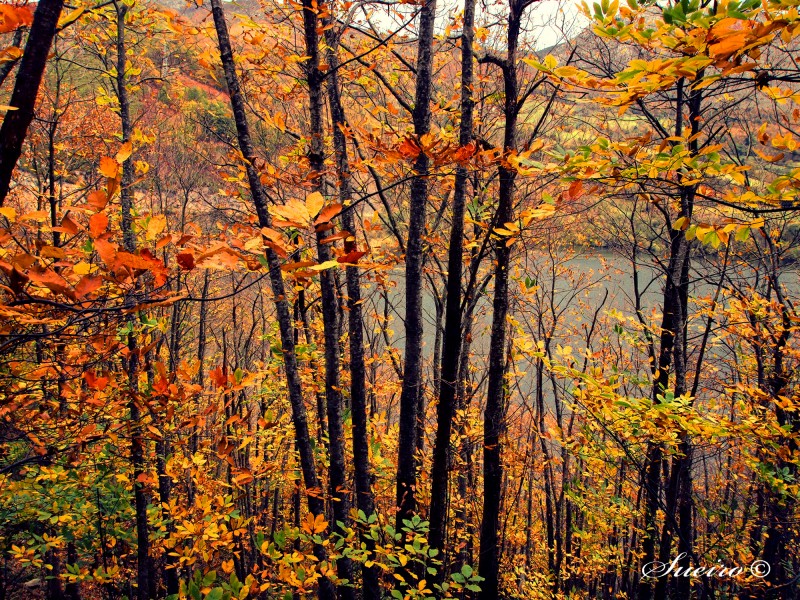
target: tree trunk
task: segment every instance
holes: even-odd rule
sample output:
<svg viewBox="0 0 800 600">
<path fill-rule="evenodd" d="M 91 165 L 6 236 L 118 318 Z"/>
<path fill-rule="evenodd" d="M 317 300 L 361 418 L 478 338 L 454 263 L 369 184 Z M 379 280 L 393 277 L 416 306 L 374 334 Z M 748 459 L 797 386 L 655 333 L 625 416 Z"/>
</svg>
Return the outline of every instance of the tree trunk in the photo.
<svg viewBox="0 0 800 600">
<path fill-rule="evenodd" d="M 437 416 L 437 427 L 434 445 L 431 475 L 431 501 L 429 514 L 430 528 L 430 544 L 444 558 L 447 525 L 450 440 L 454 414 L 460 352 L 462 344 L 462 283 L 464 220 L 468 179 L 468 172 L 465 164 L 458 164 L 456 171 L 451 229 L 449 243 L 444 336 Z M 463 28 L 461 38 L 461 118 L 459 136 L 459 146 L 464 147 L 473 142 L 473 122 L 474 102 L 472 98 L 475 0 L 465 0 Z M 433 581 L 440 583 L 446 575 L 444 561 L 442 570 L 436 574 Z"/>
<path fill-rule="evenodd" d="M 138 403 L 139 350 L 135 332 L 131 331 L 127 338 L 128 356 L 126 368 L 128 375 L 130 400 L 129 405 L 131 425 L 131 458 L 133 470 L 134 497 L 137 545 L 137 599 L 146 600 L 152 596 L 154 582 L 151 578 L 152 564 L 149 553 L 150 546 L 147 507 L 148 502 L 143 483 L 139 480 L 145 471 L 145 441 L 142 431 L 140 408 Z M 115 2 L 117 17 L 116 62 L 116 89 L 119 106 L 123 144 L 131 140 L 132 128 L 126 71 L 126 59 L 125 20 L 128 9 L 127 5 Z M 123 163 L 120 189 L 121 209 L 121 227 L 124 249 L 130 253 L 135 253 L 137 244 L 133 227 L 133 178 L 132 163 L 129 157 Z M 135 324 L 135 315 L 131 314 L 128 319 L 131 324 Z M 133 302 L 133 298 L 126 298 L 126 304 L 130 306 Z"/>
<path fill-rule="evenodd" d="M 503 473 L 501 447 L 505 430 L 506 398 L 505 374 L 506 370 L 506 336 L 508 307 L 508 271 L 510 259 L 510 251 L 505 238 L 499 237 L 493 241 L 496 259 L 487 392 L 487 397 L 484 418 L 484 482 L 483 511 L 480 534 L 479 575 L 485 579 L 481 584 L 480 600 L 496 600 L 499 594 L 499 568 L 498 535 L 502 497 Z M 511 0 L 509 8 L 508 23 L 507 56 L 502 65 L 505 101 L 504 153 L 516 151 L 518 104 L 518 88 L 516 60 L 519 33 L 524 2 L 519 0 Z M 500 225 L 513 220 L 513 198 L 516 171 L 512 168 L 507 168 L 501 163 L 498 168 L 499 178 L 499 201 L 494 223 Z"/>
<path fill-rule="evenodd" d="M 409 519 L 416 510 L 415 488 L 416 484 L 416 459 L 415 452 L 417 444 L 418 395 L 422 393 L 422 352 L 423 330 L 422 307 L 423 275 L 423 236 L 425 232 L 425 217 L 428 193 L 429 158 L 423 151 L 415 161 L 410 196 L 408 237 L 406 247 L 406 285 L 404 370 L 400 404 L 396 500 L 398 508 L 396 525 L 397 531 L 402 531 L 404 519 Z M 419 137 L 429 132 L 431 116 L 430 102 L 432 83 L 434 26 L 436 6 L 436 0 L 430 0 L 424 4 L 420 11 L 415 102 L 413 116 L 415 135 Z"/>
<path fill-rule="evenodd" d="M 1 207 L 8 193 L 13 172 L 21 153 L 23 143 L 29 126 L 33 118 L 37 96 L 56 29 L 63 6 L 63 0 L 40 0 L 35 11 L 33 21 L 20 63 L 9 105 L 17 109 L 6 113 L 0 130 L 0 205 Z"/>
<path fill-rule="evenodd" d="M 330 461 L 328 482 L 334 523 L 333 529 L 344 537 L 349 526 L 349 497 L 346 491 L 347 483 L 345 460 L 345 447 L 342 417 L 342 396 L 341 391 L 338 304 L 334 275 L 331 269 L 320 271 L 321 305 L 324 339 L 326 413 L 328 422 L 329 454 Z M 308 84 L 311 139 L 308 154 L 315 191 L 324 194 L 323 172 L 325 168 L 324 160 L 323 95 L 323 74 L 319 68 L 320 62 L 317 11 L 311 0 L 304 0 L 303 19 L 306 60 L 304 64 Z M 319 263 L 331 261 L 332 255 L 330 245 L 323 242 L 328 232 L 317 232 L 317 250 Z M 350 558 L 342 557 L 337 561 L 337 574 L 340 579 L 352 581 L 352 564 Z M 353 600 L 355 590 L 347 585 L 338 586 L 338 593 L 341 600 Z"/>
<path fill-rule="evenodd" d="M 309 434 L 307 416 L 296 358 L 292 323 L 279 260 L 273 250 L 266 248 L 266 255 L 280 332 L 283 359 L 295 433 L 295 441 L 299 456 L 306 490 L 318 489 L 320 485 Z M 235 67 L 231 45 L 221 0 L 212 0 L 212 13 L 217 34 L 220 54 L 236 126 L 239 147 L 245 161 L 245 168 L 260 227 L 270 227 L 271 221 L 267 208 L 267 196 L 255 167 L 256 156 L 252 145 L 243 97 Z M 316 516 L 325 516 L 324 502 L 318 495 L 306 493 L 309 511 Z M 336 596 L 334 587 L 328 578 L 321 578 L 319 588 L 320 600 L 334 600 Z M 321 545 L 315 545 L 314 554 L 321 561 L 327 560 L 327 553 Z"/>
<path fill-rule="evenodd" d="M 364 354 L 364 330 L 361 291 L 360 273 L 358 267 L 347 267 L 346 274 L 349 351 L 351 383 L 351 404 L 356 502 L 356 506 L 368 517 L 375 512 L 374 499 L 371 484 L 372 473 L 369 455 L 366 377 Z M 342 130 L 347 124 L 341 101 L 338 74 L 338 40 L 332 28 L 326 28 L 327 62 L 330 68 L 327 87 L 332 123 L 333 141 L 339 189 L 339 200 L 343 206 L 342 221 L 344 228 L 355 236 L 357 232 L 351 202 L 350 172 L 346 138 Z M 362 565 L 362 590 L 363 600 L 380 600 L 380 578 L 377 566 L 367 567 Z M 374 542 L 370 536 L 364 536 L 362 540 L 370 554 L 374 549 Z M 348 253 L 357 250 L 355 242 L 345 241 L 345 249 Z"/>
</svg>

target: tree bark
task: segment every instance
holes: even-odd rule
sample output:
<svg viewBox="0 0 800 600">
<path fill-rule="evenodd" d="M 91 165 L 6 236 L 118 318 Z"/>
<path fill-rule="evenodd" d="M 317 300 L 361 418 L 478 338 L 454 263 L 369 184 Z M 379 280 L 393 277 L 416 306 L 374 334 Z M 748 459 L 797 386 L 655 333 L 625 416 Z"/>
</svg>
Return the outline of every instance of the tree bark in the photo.
<svg viewBox="0 0 800 600">
<path fill-rule="evenodd" d="M 484 449 L 484 484 L 483 509 L 480 536 L 479 574 L 482 578 L 480 600 L 495 600 L 499 594 L 499 566 L 498 535 L 502 497 L 503 471 L 501 450 L 505 431 L 506 399 L 505 375 L 506 371 L 506 344 L 507 316 L 509 308 L 508 289 L 510 250 L 504 237 L 497 237 L 494 241 L 496 263 L 494 280 L 493 313 L 491 331 L 486 405 L 484 415 Z M 521 19 L 527 0 L 511 0 L 509 5 L 507 43 L 507 55 L 505 59 L 495 61 L 502 65 L 505 98 L 504 105 L 504 153 L 515 152 L 517 143 L 518 85 L 516 65 Z M 499 225 L 513 220 L 513 206 L 516 171 L 501 163 L 498 168 L 499 180 L 499 200 L 494 222 Z"/>
<path fill-rule="evenodd" d="M 300 459 L 309 510 L 316 516 L 325 516 L 324 502 L 317 493 L 307 493 L 311 490 L 319 490 L 320 484 L 315 465 L 301 383 L 296 357 L 292 323 L 278 256 L 267 247 L 266 254 L 279 327 L 285 371 L 295 433 L 295 442 Z M 243 96 L 236 71 L 227 25 L 221 0 L 211 0 L 212 13 L 217 34 L 220 54 L 236 126 L 238 145 L 245 161 L 245 167 L 252 198 L 261 227 L 270 227 L 271 219 L 267 209 L 268 199 L 255 166 L 256 156 L 252 145 Z M 335 600 L 335 589 L 329 579 L 321 578 L 319 586 L 319 596 L 321 600 Z M 327 560 L 327 553 L 321 545 L 316 545 L 314 549 L 315 556 L 321 561 Z"/>
<path fill-rule="evenodd" d="M 138 343 L 135 332 L 131 331 L 127 338 L 128 356 L 126 368 L 128 373 L 130 402 L 129 406 L 131 425 L 131 457 L 133 472 L 135 515 L 137 543 L 137 561 L 136 592 L 138 600 L 146 600 L 153 595 L 155 581 L 151 578 L 152 564 L 150 553 L 149 526 L 147 512 L 148 501 L 143 483 L 138 479 L 145 473 L 145 441 L 142 430 L 140 408 L 138 403 L 139 389 L 138 382 L 140 367 L 140 362 Z M 116 65 L 116 92 L 119 105 L 123 144 L 131 140 L 132 128 L 126 71 L 126 31 L 125 20 L 128 10 L 127 4 L 114 3 L 117 14 Z M 121 228 L 123 239 L 123 246 L 128 253 L 135 253 L 137 244 L 133 224 L 133 178 L 132 163 L 129 157 L 123 162 L 120 189 L 121 213 Z M 131 313 L 129 320 L 130 325 L 135 325 L 135 315 Z M 126 304 L 132 306 L 133 298 L 126 298 Z"/>
<path fill-rule="evenodd" d="M 321 306 L 324 340 L 326 413 L 328 422 L 329 452 L 329 494 L 331 499 L 334 524 L 332 528 L 344 537 L 349 526 L 349 496 L 345 490 L 347 486 L 342 408 L 343 401 L 341 391 L 338 304 L 334 274 L 331 268 L 320 272 Z M 324 76 L 319 68 L 320 61 L 317 7 L 311 0 L 304 0 L 302 12 L 306 60 L 304 64 L 308 86 L 311 139 L 308 154 L 314 190 L 324 195 L 324 139 L 323 116 L 324 96 L 322 87 Z M 332 259 L 331 246 L 323 241 L 328 234 L 324 232 L 317 232 L 317 253 L 320 264 Z M 344 556 L 337 560 L 337 574 L 340 579 L 352 582 L 352 561 Z M 340 600 L 353 600 L 354 588 L 348 585 L 340 585 L 337 590 Z"/>
<path fill-rule="evenodd" d="M 23 143 L 29 126 L 33 118 L 37 96 L 54 36 L 63 6 L 63 0 L 40 0 L 37 6 L 23 55 L 21 59 L 9 105 L 17 109 L 6 113 L 0 131 L 0 206 L 2 206 L 9 190 L 12 174 L 21 154 Z"/>
<path fill-rule="evenodd" d="M 366 374 L 364 354 L 364 330 L 361 291 L 360 273 L 358 267 L 346 267 L 348 327 L 351 391 L 350 398 L 351 402 L 356 506 L 368 517 L 375 513 L 374 497 L 371 485 L 372 473 L 369 455 L 369 421 L 367 407 Z M 342 129 L 348 125 L 340 97 L 341 90 L 338 75 L 338 40 L 333 28 L 327 28 L 326 33 L 327 53 L 326 57 L 329 68 L 327 88 L 332 124 L 333 141 L 339 190 L 339 200 L 343 206 L 342 221 L 344 228 L 354 236 L 358 234 L 351 204 L 352 196 L 347 141 Z M 380 600 L 380 578 L 377 566 L 367 567 L 362 565 L 362 592 L 364 600 Z M 370 536 L 364 536 L 362 540 L 371 556 L 375 543 Z M 348 253 L 356 250 L 355 242 L 345 241 L 345 249 Z"/>
<path fill-rule="evenodd" d="M 451 230 L 449 239 L 444 336 L 437 415 L 437 428 L 435 437 L 431 475 L 431 501 L 429 514 L 430 528 L 430 545 L 444 557 L 447 524 L 450 440 L 455 407 L 460 352 L 462 344 L 462 284 L 464 221 L 468 176 L 467 165 L 459 164 L 456 169 Z M 461 38 L 461 116 L 459 136 L 459 146 L 464 147 L 473 142 L 473 124 L 474 102 L 472 96 L 473 74 L 473 51 L 475 0 L 465 0 L 463 28 Z M 435 582 L 440 583 L 445 575 L 444 568 L 433 577 Z"/>
<path fill-rule="evenodd" d="M 417 507 L 415 494 L 417 462 L 415 452 L 417 445 L 417 426 L 419 398 L 423 388 L 422 355 L 423 329 L 422 306 L 423 276 L 423 238 L 425 231 L 425 217 L 428 195 L 429 157 L 422 151 L 414 163 L 414 176 L 411 183 L 409 210 L 409 222 L 405 261 L 406 287 L 404 368 L 400 404 L 396 501 L 398 507 L 396 529 L 401 533 L 404 520 L 411 518 Z M 415 135 L 419 138 L 430 131 L 431 111 L 430 103 L 433 73 L 433 47 L 436 0 L 429 0 L 421 7 L 419 29 L 415 99 L 413 118 Z"/>
</svg>

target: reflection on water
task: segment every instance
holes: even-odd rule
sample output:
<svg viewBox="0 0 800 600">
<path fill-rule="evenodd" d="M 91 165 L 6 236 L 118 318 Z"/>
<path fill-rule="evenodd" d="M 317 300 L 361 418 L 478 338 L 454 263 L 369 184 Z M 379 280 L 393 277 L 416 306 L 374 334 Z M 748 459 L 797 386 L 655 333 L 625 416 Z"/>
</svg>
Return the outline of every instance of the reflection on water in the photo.
<svg viewBox="0 0 800 600">
<path fill-rule="evenodd" d="M 638 282 L 634 277 L 634 264 L 630 257 L 611 251 L 588 251 L 557 256 L 542 251 L 528 250 L 524 259 L 525 269 L 512 270 L 512 314 L 516 324 L 534 343 L 548 337 L 553 348 L 558 344 L 583 349 L 587 332 L 596 318 L 617 314 L 632 317 L 636 315 L 637 295 L 640 313 L 646 321 L 658 324 L 661 318 L 660 307 L 664 284 L 663 267 L 647 256 L 637 257 L 636 268 Z M 403 265 L 399 265 L 390 275 L 390 284 L 385 292 L 373 286 L 365 292 L 367 310 L 381 316 L 388 315 L 389 343 L 402 353 L 404 346 L 404 318 L 405 294 Z M 698 258 L 693 261 L 690 282 L 690 305 L 696 309 L 699 301 L 713 297 L 724 273 L 729 277 L 735 272 L 729 263 L 723 272 L 724 259 L 722 255 L 711 258 Z M 428 280 L 423 299 L 424 323 L 424 352 L 426 364 L 431 365 L 436 344 L 437 312 L 439 327 L 443 327 L 445 284 L 444 277 L 434 274 L 435 290 Z M 487 360 L 492 313 L 491 308 L 492 283 L 476 301 L 472 331 L 471 361 L 480 371 Z M 800 290 L 800 270 L 796 264 L 786 266 L 781 274 L 783 284 L 791 295 Z M 752 285 L 756 279 L 752 271 L 737 264 L 735 271 L 737 283 L 747 280 Z M 530 373 L 525 373 L 517 383 L 518 390 L 523 393 L 532 389 L 533 383 Z M 385 341 L 372 332 L 372 339 L 382 347 Z M 606 331 L 594 332 L 600 335 L 609 333 L 610 325 L 604 325 Z M 696 320 L 690 327 L 699 328 L 704 324 Z M 690 355 L 694 337 L 689 335 Z M 723 293 L 729 281 L 723 278 Z"/>
</svg>

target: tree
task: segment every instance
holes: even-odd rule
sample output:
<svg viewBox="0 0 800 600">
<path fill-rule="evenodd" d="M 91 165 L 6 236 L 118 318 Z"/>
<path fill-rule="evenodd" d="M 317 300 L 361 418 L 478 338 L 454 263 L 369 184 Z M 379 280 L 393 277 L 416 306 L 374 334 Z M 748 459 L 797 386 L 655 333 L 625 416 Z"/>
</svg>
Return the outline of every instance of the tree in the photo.
<svg viewBox="0 0 800 600">
<path fill-rule="evenodd" d="M 6 115 L 0 128 L 0 207 L 8 194 L 13 172 L 19 158 L 28 128 L 33 118 L 37 96 L 56 29 L 63 6 L 63 0 L 44 0 L 37 4 L 19 67 L 9 105 L 14 108 Z M 16 14 L 22 24 L 27 20 L 26 7 L 16 9 Z"/>
</svg>

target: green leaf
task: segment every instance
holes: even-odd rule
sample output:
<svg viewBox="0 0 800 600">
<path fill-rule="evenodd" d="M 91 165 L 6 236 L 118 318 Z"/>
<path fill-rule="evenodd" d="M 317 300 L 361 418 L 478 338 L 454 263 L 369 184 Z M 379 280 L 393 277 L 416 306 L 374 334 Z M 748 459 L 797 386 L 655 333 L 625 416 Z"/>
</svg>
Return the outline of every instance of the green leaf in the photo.
<svg viewBox="0 0 800 600">
<path fill-rule="evenodd" d="M 213 588 L 206 596 L 206 600 L 222 600 L 224 593 L 223 587 Z"/>
</svg>

